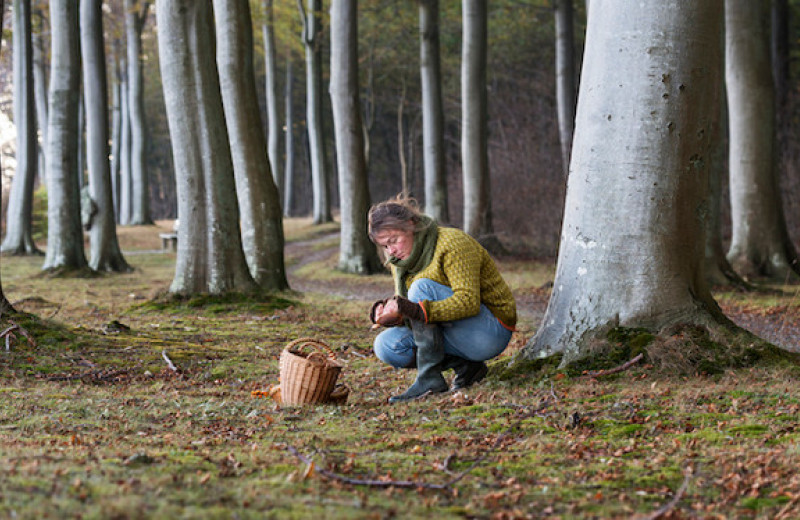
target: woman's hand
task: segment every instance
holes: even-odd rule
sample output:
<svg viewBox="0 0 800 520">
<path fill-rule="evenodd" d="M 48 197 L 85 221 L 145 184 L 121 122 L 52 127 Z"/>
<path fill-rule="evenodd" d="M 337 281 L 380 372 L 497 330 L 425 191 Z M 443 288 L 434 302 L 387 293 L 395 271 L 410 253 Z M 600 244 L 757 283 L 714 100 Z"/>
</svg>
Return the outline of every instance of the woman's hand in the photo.
<svg viewBox="0 0 800 520">
<path fill-rule="evenodd" d="M 402 316 L 398 310 L 396 301 L 392 298 L 377 301 L 374 303 L 370 312 L 370 320 L 377 326 L 382 325 L 388 327 L 400 325 L 402 322 Z"/>
</svg>

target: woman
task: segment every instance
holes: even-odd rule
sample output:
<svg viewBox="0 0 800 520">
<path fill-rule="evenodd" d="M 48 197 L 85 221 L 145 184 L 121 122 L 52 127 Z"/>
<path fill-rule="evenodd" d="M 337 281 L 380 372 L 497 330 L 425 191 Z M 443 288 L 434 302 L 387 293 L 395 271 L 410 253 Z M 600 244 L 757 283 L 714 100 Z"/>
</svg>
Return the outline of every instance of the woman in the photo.
<svg viewBox="0 0 800 520">
<path fill-rule="evenodd" d="M 475 240 L 461 230 L 438 226 L 436 222 L 420 213 L 412 200 L 398 198 L 375 205 L 369 211 L 369 234 L 372 241 L 383 249 L 388 258 L 395 284 L 395 297 L 374 303 L 370 315 L 372 322 L 389 327 L 375 338 L 374 349 L 379 359 L 397 368 L 418 368 L 417 379 L 405 393 L 389 398 L 390 403 L 415 399 L 427 394 L 447 391 L 449 387 L 441 372 L 452 367 L 456 374 L 453 389 L 465 388 L 483 379 L 488 371 L 484 361 L 499 355 L 507 346 L 517 319 L 515 302 L 512 293 L 486 250 Z"/>
</svg>

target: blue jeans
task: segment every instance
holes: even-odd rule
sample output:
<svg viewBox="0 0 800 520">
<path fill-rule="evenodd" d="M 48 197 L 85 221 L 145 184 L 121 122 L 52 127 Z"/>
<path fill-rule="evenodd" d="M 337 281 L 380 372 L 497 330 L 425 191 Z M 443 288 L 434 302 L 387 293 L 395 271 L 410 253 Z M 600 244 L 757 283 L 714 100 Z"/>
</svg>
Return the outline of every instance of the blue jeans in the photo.
<svg viewBox="0 0 800 520">
<path fill-rule="evenodd" d="M 511 338 L 512 332 L 503 326 L 500 322 L 485 305 L 481 304 L 479 313 L 474 316 L 454 321 L 437 323 L 441 327 L 444 339 L 445 353 L 474 361 L 483 361 L 498 356 L 507 346 Z M 415 348 L 412 331 L 403 325 L 386 329 L 377 336 L 374 342 L 374 351 L 377 357 L 386 363 L 397 368 L 407 367 L 416 359 Z M 451 288 L 428 279 L 420 279 L 413 282 L 409 288 L 408 299 L 414 302 L 425 300 L 436 301 L 446 299 L 454 294 Z"/>
</svg>

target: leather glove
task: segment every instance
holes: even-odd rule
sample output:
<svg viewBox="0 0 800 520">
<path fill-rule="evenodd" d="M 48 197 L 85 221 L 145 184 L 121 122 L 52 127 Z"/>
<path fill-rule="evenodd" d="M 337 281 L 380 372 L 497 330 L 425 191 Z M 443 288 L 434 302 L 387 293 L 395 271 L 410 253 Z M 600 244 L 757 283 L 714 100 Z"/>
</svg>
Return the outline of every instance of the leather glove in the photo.
<svg viewBox="0 0 800 520">
<path fill-rule="evenodd" d="M 398 296 L 393 297 L 397 301 L 398 308 L 402 316 L 413 320 L 425 323 L 427 322 L 426 315 L 421 304 L 413 302 L 405 298 Z"/>
<path fill-rule="evenodd" d="M 376 317 L 378 307 L 383 306 L 387 303 L 389 299 L 384 299 L 374 302 L 370 311 L 370 319 L 373 324 L 389 327 L 397 326 L 402 324 L 403 320 L 402 316 L 397 314 L 384 314 L 379 317 Z"/>
</svg>

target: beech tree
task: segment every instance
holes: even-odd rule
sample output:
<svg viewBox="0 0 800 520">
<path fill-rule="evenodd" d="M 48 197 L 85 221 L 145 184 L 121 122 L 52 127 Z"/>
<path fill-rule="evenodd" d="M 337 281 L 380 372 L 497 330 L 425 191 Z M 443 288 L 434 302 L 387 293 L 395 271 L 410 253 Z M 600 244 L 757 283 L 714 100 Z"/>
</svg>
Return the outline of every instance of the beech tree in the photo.
<svg viewBox="0 0 800 520">
<path fill-rule="evenodd" d="M 443 224 L 449 221 L 449 214 L 445 164 L 444 133 L 444 116 L 442 96 L 440 47 L 439 36 L 439 0 L 419 0 L 420 72 L 422 99 L 424 181 L 425 202 L 424 207 L 427 214 Z"/>
<path fill-rule="evenodd" d="M 341 221 L 340 250 L 338 268 L 346 273 L 371 274 L 381 269 L 381 263 L 376 249 L 367 235 L 367 218 L 370 202 L 360 104 L 357 43 L 357 0 L 333 0 L 331 8 L 331 69 L 330 92 L 333 110 L 337 161 L 338 165 Z"/>
<path fill-rule="evenodd" d="M 795 249 L 788 235 L 779 187 L 776 153 L 775 96 L 770 60 L 769 39 L 770 3 L 745 0 L 727 0 L 725 4 L 726 42 L 725 78 L 728 101 L 729 127 L 729 157 L 732 236 L 727 258 L 735 270 L 746 279 L 764 279 L 779 283 L 800 282 L 800 267 Z"/>
<path fill-rule="evenodd" d="M 109 134 L 107 88 L 107 76 L 104 43 L 103 39 L 102 0 L 80 0 L 80 28 L 83 71 L 83 84 L 85 93 L 87 159 L 90 195 L 96 206 L 97 212 L 93 218 L 90 230 L 91 251 L 89 265 L 92 269 L 102 271 L 125 272 L 132 270 L 124 258 L 118 244 L 114 212 L 109 157 Z"/>
<path fill-rule="evenodd" d="M 149 184 L 145 158 L 147 134 L 144 105 L 144 83 L 142 73 L 142 52 L 141 37 L 150 4 L 149 0 L 125 0 L 125 20 L 127 52 L 127 79 L 128 93 L 127 100 L 129 113 L 130 135 L 130 160 L 131 204 L 130 225 L 152 224 L 149 205 Z"/>
<path fill-rule="evenodd" d="M 176 176 L 179 225 L 175 276 L 169 292 L 183 294 L 208 293 L 214 294 L 253 290 L 257 287 L 250 273 L 242 250 L 238 209 L 232 161 L 215 60 L 214 25 L 211 0 L 156 0 L 160 66 Z"/>
<path fill-rule="evenodd" d="M 541 327 L 522 352 L 522 358 L 537 358 L 561 351 L 563 364 L 590 355 L 590 345 L 613 327 L 639 327 L 654 331 L 676 323 L 715 326 L 732 326 L 714 301 L 703 275 L 703 217 L 708 187 L 707 166 L 713 122 L 718 109 L 721 75 L 722 0 L 689 3 L 682 0 L 648 0 L 634 3 L 623 0 L 608 0 L 590 10 L 563 227 L 553 290 Z"/>
<path fill-rule="evenodd" d="M 77 143 L 80 82 L 79 22 L 78 3 L 73 0 L 50 0 L 51 42 L 51 75 L 49 89 L 47 161 L 48 217 L 48 233 L 46 255 L 43 270 L 80 270 L 87 267 L 83 246 L 83 233 L 81 223 Z"/>
<path fill-rule="evenodd" d="M 4 314 L 8 312 L 14 312 L 14 310 L 10 303 L 7 299 L 2 288 L 2 283 L 0 283 L 0 315 Z M 5 8 L 4 0 L 0 0 L 0 33 L 2 33 L 3 27 Z M 0 50 L 2 50 L 1 46 L 2 42 L 2 38 L 0 38 Z"/>
<path fill-rule="evenodd" d="M 285 115 L 285 124 L 286 128 L 284 145 L 285 155 L 284 173 L 283 212 L 284 216 L 291 216 L 293 208 L 294 186 L 294 166 L 295 162 L 294 145 L 294 112 L 292 98 L 293 87 L 294 83 L 293 62 L 291 54 L 291 50 L 287 50 L 286 65 L 286 71 L 284 95 Z"/>
<path fill-rule="evenodd" d="M 36 126 L 41 134 L 41 141 L 39 141 L 38 170 L 40 177 L 40 182 L 46 183 L 46 160 L 45 149 L 47 141 L 47 83 L 45 42 L 42 34 L 46 23 L 41 9 L 33 9 L 34 17 L 32 22 L 37 22 L 32 28 L 33 68 L 34 93 L 36 110 Z"/>
<path fill-rule="evenodd" d="M 248 0 L 214 0 L 214 9 L 217 33 L 217 64 L 219 71 L 222 99 L 230 141 L 230 146 L 241 218 L 242 238 L 245 256 L 254 280 L 265 290 L 282 290 L 288 288 L 285 272 L 283 256 L 284 243 L 280 197 L 270 169 L 270 163 L 265 160 L 267 148 L 263 134 L 257 97 L 253 61 L 253 42 L 251 14 Z"/>
<path fill-rule="evenodd" d="M 282 130 L 278 116 L 277 69 L 273 4 L 273 0 L 263 0 L 264 20 L 262 26 L 262 32 L 264 43 L 265 67 L 265 88 L 267 115 L 267 148 L 272 175 L 279 194 L 284 193 L 284 181 L 280 162 L 279 137 Z"/>
<path fill-rule="evenodd" d="M 332 221 L 329 181 L 329 174 L 326 162 L 325 142 L 322 127 L 323 123 L 322 110 L 322 0 L 308 0 L 307 8 L 303 6 L 303 0 L 297 0 L 303 26 L 302 35 L 306 59 L 306 124 L 309 142 L 313 198 L 313 223 L 318 224 Z"/>
<path fill-rule="evenodd" d="M 481 238 L 493 233 L 491 214 L 491 200 L 488 155 L 488 103 L 486 85 L 487 55 L 487 0 L 463 0 L 463 25 L 461 83 L 462 98 L 461 102 L 462 124 L 461 149 L 464 197 L 464 231 L 477 238 Z"/>
<path fill-rule="evenodd" d="M 17 165 L 10 192 L 6 217 L 6 234 L 0 248 L 4 252 L 21 255 L 28 254 L 41 254 L 32 238 L 33 185 L 37 171 L 38 147 L 34 90 L 32 33 L 31 28 L 31 0 L 14 0 L 13 19 L 14 38 L 13 59 L 14 94 L 14 121 L 17 131 Z"/>
<path fill-rule="evenodd" d="M 574 126 L 576 89 L 574 48 L 573 13 L 572 0 L 554 0 L 556 40 L 556 61 L 555 65 L 556 73 L 556 93 L 560 144 L 563 170 L 565 175 L 568 173 Z"/>
</svg>

